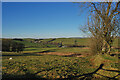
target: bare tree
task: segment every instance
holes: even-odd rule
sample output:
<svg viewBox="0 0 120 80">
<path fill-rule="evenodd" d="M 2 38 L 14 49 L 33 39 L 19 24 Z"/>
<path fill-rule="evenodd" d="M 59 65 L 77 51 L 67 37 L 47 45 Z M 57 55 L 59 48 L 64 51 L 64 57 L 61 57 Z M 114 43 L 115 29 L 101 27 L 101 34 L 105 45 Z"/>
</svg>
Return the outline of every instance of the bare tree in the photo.
<svg viewBox="0 0 120 80">
<path fill-rule="evenodd" d="M 85 3 L 87 4 L 86 6 L 88 7 L 90 14 L 88 18 L 88 22 L 86 28 L 87 26 L 88 31 L 93 35 L 91 36 L 95 38 L 93 39 L 100 39 L 102 44 L 102 48 L 100 45 L 101 49 L 101 52 L 104 53 L 110 54 L 111 50 L 111 46 L 113 42 L 113 41 L 116 37 L 119 31 L 120 25 L 120 2 L 101 2 L 97 3 L 99 2 L 95 3 L 91 2 L 92 3 Z"/>
</svg>

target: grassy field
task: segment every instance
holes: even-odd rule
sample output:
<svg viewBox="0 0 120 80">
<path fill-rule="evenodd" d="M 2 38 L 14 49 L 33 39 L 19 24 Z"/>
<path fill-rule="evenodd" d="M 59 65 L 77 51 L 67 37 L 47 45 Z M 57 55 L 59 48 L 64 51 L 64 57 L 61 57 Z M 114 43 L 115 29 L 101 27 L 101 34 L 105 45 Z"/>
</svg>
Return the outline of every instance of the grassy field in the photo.
<svg viewBox="0 0 120 80">
<path fill-rule="evenodd" d="M 56 45 L 53 44 L 49 44 L 50 41 L 51 43 L 61 43 L 62 42 L 63 45 L 74 45 L 75 44 L 75 40 L 77 45 L 81 45 L 81 46 L 89 46 L 90 43 L 90 39 L 89 38 L 57 38 L 57 39 L 52 39 L 51 37 L 50 39 L 37 39 L 38 41 L 41 41 L 40 43 L 34 43 L 35 39 L 29 39 L 29 38 L 28 39 L 26 38 L 26 39 L 23 39 L 23 41 L 17 41 L 17 40 L 13 40 L 17 42 L 24 43 L 25 44 L 25 47 L 34 47 L 35 48 L 35 47 L 46 47 L 46 46 L 49 46 L 49 47 L 57 47 Z M 120 42 L 119 41 L 120 39 L 117 38 L 114 40 L 113 45 L 112 45 L 113 47 L 118 47 L 118 45 L 120 45 Z M 33 41 L 32 43 L 31 41 Z M 48 43 L 47 42 L 48 42 Z M 47 43 L 47 44 L 46 43 Z"/>
<path fill-rule="evenodd" d="M 80 79 L 85 76 L 79 76 L 81 75 L 93 72 L 98 68 L 101 63 L 104 63 L 103 69 L 112 70 L 118 70 L 118 66 L 120 65 L 118 62 L 118 58 L 117 57 L 113 57 L 105 55 L 97 55 L 86 57 L 66 57 L 62 56 L 48 55 L 29 55 L 31 54 L 24 55 L 20 54 L 22 55 L 14 54 L 8 55 L 4 53 L 3 60 L 2 68 L 3 72 L 3 78 L 10 78 L 8 79 L 15 78 L 34 78 L 39 79 L 43 78 L 48 79 L 56 79 L 67 78 L 69 79 L 72 75 L 73 77 L 73 79 Z M 112 77 L 116 76 L 116 80 L 117 79 L 120 77 L 115 75 L 118 75 L 118 72 L 111 71 L 107 71 L 100 69 L 97 73 L 101 74 L 101 75 L 94 73 L 92 77 L 95 78 L 104 78 L 109 79 L 106 77 L 102 77 L 105 76 Z M 87 76 L 86 78 L 91 78 L 91 76 Z M 10 57 L 14 58 L 11 60 L 9 60 Z M 78 76 L 78 77 L 75 76 L 79 75 Z M 98 59 L 99 57 L 99 61 Z"/>
<path fill-rule="evenodd" d="M 80 38 L 82 39 L 76 38 L 59 38 L 53 41 L 54 42 L 59 42 L 57 43 L 63 42 L 63 45 L 72 44 L 73 45 L 76 39 L 78 45 L 81 45 L 88 46 L 88 42 L 89 38 Z"/>
<path fill-rule="evenodd" d="M 61 79 L 68 80 L 72 79 L 73 80 L 101 80 L 107 80 L 111 79 L 116 80 L 120 79 L 120 63 L 117 61 L 119 61 L 118 56 L 120 56 L 118 52 L 117 55 L 113 56 L 105 55 L 94 55 L 90 53 L 90 51 L 89 47 L 64 47 L 66 48 L 59 47 L 55 45 L 45 44 L 39 43 L 31 43 L 32 40 L 35 40 L 33 39 L 24 39 L 24 41 L 16 41 L 19 42 L 24 43 L 26 47 L 22 53 L 10 52 L 2 52 L 2 68 L 3 80 L 10 79 L 8 80 L 19 79 L 27 79 L 34 78 L 34 80 L 40 79 L 47 80 Z M 71 44 L 73 45 L 75 40 L 77 40 L 77 44 L 86 46 L 89 44 L 87 43 L 89 39 L 72 39 L 64 38 L 60 38 L 52 41 L 51 40 L 53 39 L 46 39 L 40 40 L 44 43 L 48 42 L 49 41 L 58 43 L 62 41 L 63 41 L 63 44 Z M 113 44 L 115 48 L 116 47 L 118 45 L 117 38 Z M 79 54 L 79 56 L 66 56 L 64 55 L 68 54 L 72 55 L 75 54 Z M 114 49 L 112 53 L 114 53 L 118 51 Z M 50 55 L 49 53 L 53 54 L 55 55 Z M 58 54 L 64 54 L 62 55 L 56 55 Z M 8 59 L 11 57 L 12 57 L 12 59 Z M 99 66 L 103 65 L 102 66 L 102 67 Z"/>
</svg>

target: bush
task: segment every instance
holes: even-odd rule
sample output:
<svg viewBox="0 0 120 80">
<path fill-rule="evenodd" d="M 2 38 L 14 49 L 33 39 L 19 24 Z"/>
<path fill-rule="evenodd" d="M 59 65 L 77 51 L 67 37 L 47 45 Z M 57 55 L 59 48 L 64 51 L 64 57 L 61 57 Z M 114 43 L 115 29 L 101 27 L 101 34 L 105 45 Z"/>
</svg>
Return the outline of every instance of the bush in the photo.
<svg viewBox="0 0 120 80">
<path fill-rule="evenodd" d="M 17 48 L 17 52 L 20 52 L 24 50 L 24 47 L 25 45 L 21 43 L 17 43 L 16 48 Z"/>
<path fill-rule="evenodd" d="M 90 40 L 90 42 L 89 46 L 91 50 L 91 53 L 96 54 L 98 54 L 102 53 L 102 48 L 103 44 L 102 39 L 94 37 L 93 36 Z"/>
<path fill-rule="evenodd" d="M 16 52 L 17 50 L 17 46 L 16 48 L 17 42 L 12 42 L 12 52 Z"/>
<path fill-rule="evenodd" d="M 11 40 L 4 39 L 3 41 L 2 39 L 2 51 L 6 51 L 19 52 L 23 51 L 25 46 L 23 43 L 16 42 Z"/>
<path fill-rule="evenodd" d="M 12 40 L 9 40 L 5 39 L 7 40 L 2 40 L 2 51 L 10 51 L 10 49 L 11 43 L 10 45 L 11 41 Z"/>
</svg>

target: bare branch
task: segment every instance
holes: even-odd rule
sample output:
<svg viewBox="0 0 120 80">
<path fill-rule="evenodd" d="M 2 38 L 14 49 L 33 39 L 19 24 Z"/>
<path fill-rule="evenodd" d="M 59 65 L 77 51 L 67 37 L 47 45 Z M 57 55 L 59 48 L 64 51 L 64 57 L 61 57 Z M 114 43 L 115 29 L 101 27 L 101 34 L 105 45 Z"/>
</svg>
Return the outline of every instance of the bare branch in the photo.
<svg viewBox="0 0 120 80">
<path fill-rule="evenodd" d="M 90 3 L 94 6 L 96 12 L 98 13 L 100 17 L 104 20 L 104 18 L 101 13 L 96 7 L 94 3 Z"/>
<path fill-rule="evenodd" d="M 120 12 L 120 11 L 116 11 L 119 13 L 114 14 L 113 17 L 119 14 Z"/>
<path fill-rule="evenodd" d="M 112 18 L 115 11 L 116 12 L 117 12 L 118 6 L 120 4 L 120 0 L 119 2 L 118 1 L 114 10 L 113 9 L 109 17 L 110 18 Z"/>
<path fill-rule="evenodd" d="M 110 8 L 111 8 L 111 2 L 108 3 L 107 13 L 106 11 L 106 16 L 108 16 Z"/>
<path fill-rule="evenodd" d="M 120 0 L 119 3 L 118 1 L 115 8 L 116 9 L 112 11 L 117 11 L 118 5 L 120 4 Z"/>
</svg>

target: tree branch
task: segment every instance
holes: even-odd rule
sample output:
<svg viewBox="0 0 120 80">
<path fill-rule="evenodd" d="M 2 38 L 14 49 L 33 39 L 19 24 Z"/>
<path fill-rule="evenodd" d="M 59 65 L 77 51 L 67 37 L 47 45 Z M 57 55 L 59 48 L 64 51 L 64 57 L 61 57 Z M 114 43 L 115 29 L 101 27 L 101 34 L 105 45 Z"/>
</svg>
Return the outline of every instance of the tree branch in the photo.
<svg viewBox="0 0 120 80">
<path fill-rule="evenodd" d="M 98 13 L 100 17 L 104 20 L 104 18 L 101 13 L 96 7 L 94 3 L 90 3 L 94 6 L 96 12 Z"/>
<path fill-rule="evenodd" d="M 112 11 L 117 11 L 118 5 L 120 4 L 120 0 L 119 2 L 117 2 L 115 9 Z"/>
<path fill-rule="evenodd" d="M 118 15 L 120 12 L 120 11 L 116 11 L 119 13 L 114 14 L 113 17 L 116 15 Z"/>
<path fill-rule="evenodd" d="M 120 4 L 120 0 L 119 2 L 118 1 L 114 10 L 113 9 L 109 17 L 110 18 L 112 18 L 115 11 L 116 12 L 117 12 L 118 6 Z"/>
<path fill-rule="evenodd" d="M 108 16 L 110 8 L 111 8 L 111 2 L 108 3 L 107 13 L 106 11 L 106 16 Z"/>
</svg>

